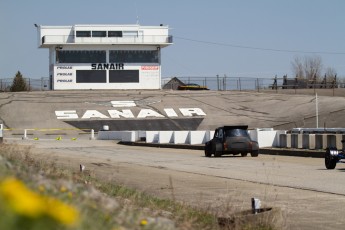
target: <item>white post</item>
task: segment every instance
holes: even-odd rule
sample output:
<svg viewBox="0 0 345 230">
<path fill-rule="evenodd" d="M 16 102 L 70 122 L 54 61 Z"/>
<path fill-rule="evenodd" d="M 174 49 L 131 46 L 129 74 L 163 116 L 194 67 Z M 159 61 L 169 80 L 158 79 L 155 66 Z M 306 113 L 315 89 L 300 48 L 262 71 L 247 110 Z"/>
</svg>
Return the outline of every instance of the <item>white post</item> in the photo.
<svg viewBox="0 0 345 230">
<path fill-rule="evenodd" d="M 3 124 L 0 124 L 0 143 L 3 143 Z"/>
<path fill-rule="evenodd" d="M 316 95 L 316 101 L 315 99 L 316 103 L 316 128 L 318 128 L 318 122 L 319 124 L 318 119 L 318 101 L 317 92 Z"/>
<path fill-rule="evenodd" d="M 91 129 L 91 135 L 90 140 L 94 140 L 95 139 L 94 134 L 94 129 Z"/>
<path fill-rule="evenodd" d="M 22 139 L 24 140 L 28 139 L 27 136 L 27 129 L 24 130 L 24 135 Z"/>
</svg>

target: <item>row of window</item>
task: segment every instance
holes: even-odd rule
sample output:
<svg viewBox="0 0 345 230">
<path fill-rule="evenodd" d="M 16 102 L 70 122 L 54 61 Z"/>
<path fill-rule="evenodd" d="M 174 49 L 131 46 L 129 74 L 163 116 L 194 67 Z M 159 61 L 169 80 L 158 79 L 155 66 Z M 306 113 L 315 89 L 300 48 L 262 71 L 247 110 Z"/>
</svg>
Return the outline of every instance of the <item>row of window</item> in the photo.
<svg viewBox="0 0 345 230">
<path fill-rule="evenodd" d="M 83 51 L 75 50 L 56 50 L 56 63 L 106 63 L 106 51 L 102 50 L 81 50 Z M 158 51 L 154 50 L 111 50 L 109 53 L 109 62 L 114 63 L 159 63 L 159 55 Z"/>
<path fill-rule="evenodd" d="M 123 32 L 121 31 L 76 31 L 76 37 L 123 37 Z"/>
<path fill-rule="evenodd" d="M 76 83 L 107 83 L 106 78 L 106 70 L 77 70 L 76 73 Z M 139 83 L 139 70 L 109 70 L 109 83 Z"/>
</svg>

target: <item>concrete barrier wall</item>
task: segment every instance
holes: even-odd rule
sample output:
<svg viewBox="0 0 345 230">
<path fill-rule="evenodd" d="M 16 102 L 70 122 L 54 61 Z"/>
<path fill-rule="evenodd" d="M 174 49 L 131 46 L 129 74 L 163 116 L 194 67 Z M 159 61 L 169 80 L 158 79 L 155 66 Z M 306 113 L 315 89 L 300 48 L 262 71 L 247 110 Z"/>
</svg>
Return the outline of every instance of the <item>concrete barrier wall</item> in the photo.
<svg viewBox="0 0 345 230">
<path fill-rule="evenodd" d="M 324 134 L 315 134 L 315 149 L 324 149 L 323 138 L 324 140 Z"/>
<path fill-rule="evenodd" d="M 173 143 L 178 144 L 188 144 L 189 142 L 189 131 L 175 131 L 174 134 L 174 138 Z"/>
<path fill-rule="evenodd" d="M 206 131 L 190 131 L 189 140 L 189 144 L 194 145 L 199 144 L 203 144 L 207 141 L 206 136 Z"/>
<path fill-rule="evenodd" d="M 275 146 L 277 147 L 284 148 L 291 148 L 292 146 L 292 139 L 291 134 L 280 133 L 279 135 L 279 139 L 280 139 L 279 145 Z"/>
<path fill-rule="evenodd" d="M 100 140 L 122 140 L 123 132 L 125 131 L 98 131 L 98 134 L 97 139 Z"/>
<path fill-rule="evenodd" d="M 274 141 L 272 145 L 273 147 L 277 147 L 281 145 L 280 142 L 280 136 L 281 134 L 285 134 L 288 132 L 285 130 L 276 130 L 276 135 Z"/>
<path fill-rule="evenodd" d="M 135 142 L 139 140 L 138 131 L 123 131 L 122 134 L 122 141 L 127 142 Z"/>
<path fill-rule="evenodd" d="M 297 148 L 302 149 L 303 149 L 303 134 L 297 134 Z"/>
<path fill-rule="evenodd" d="M 302 136 L 302 149 L 315 149 L 315 134 L 301 134 Z"/>
<path fill-rule="evenodd" d="M 159 137 L 159 131 L 146 131 L 146 143 L 158 143 Z"/>
<path fill-rule="evenodd" d="M 173 142 L 174 140 L 174 131 L 159 131 L 159 134 L 158 143 L 162 144 L 169 143 L 175 143 Z"/>
<path fill-rule="evenodd" d="M 287 135 L 285 134 L 280 134 L 279 137 L 280 142 L 278 143 L 280 143 L 279 147 L 283 148 L 287 148 L 288 144 L 287 146 Z"/>
<path fill-rule="evenodd" d="M 291 148 L 298 148 L 298 134 L 291 134 Z"/>
<path fill-rule="evenodd" d="M 205 131 L 99 131 L 98 134 L 97 139 L 102 140 L 110 140 L 133 141 L 144 140 L 148 143 L 160 143 L 189 144 L 193 145 L 204 144 L 208 141 L 212 139 L 214 135 L 214 131 Z M 272 131 L 266 130 L 262 131 L 258 130 L 250 130 L 250 135 L 252 139 L 258 141 L 260 147 L 269 147 L 277 145 L 278 139 L 276 131 Z"/>
<path fill-rule="evenodd" d="M 325 149 L 329 147 L 335 147 L 338 149 L 343 149 L 343 144 L 341 141 L 345 138 L 345 134 L 299 134 L 295 133 L 291 134 L 286 134 L 286 131 L 282 130 L 275 131 L 273 130 L 262 130 L 258 129 L 256 130 L 250 130 L 250 135 L 252 139 L 258 141 L 260 148 L 269 147 L 291 148 L 308 149 L 314 150 L 315 149 Z M 139 141 L 146 140 L 146 143 L 158 143 L 162 144 L 166 143 L 177 144 L 182 144 L 201 145 L 213 138 L 214 134 L 214 131 L 99 131 L 97 139 L 106 140 Z"/>
<path fill-rule="evenodd" d="M 341 141 L 344 139 L 344 135 L 342 134 L 331 134 L 327 135 L 327 147 L 334 147 L 338 149 L 342 149 L 343 147 L 343 145 Z"/>
<path fill-rule="evenodd" d="M 279 139 L 277 135 L 277 131 L 258 131 L 257 134 L 257 141 L 259 144 L 259 146 L 260 148 L 267 147 L 277 146 L 278 140 Z"/>
</svg>

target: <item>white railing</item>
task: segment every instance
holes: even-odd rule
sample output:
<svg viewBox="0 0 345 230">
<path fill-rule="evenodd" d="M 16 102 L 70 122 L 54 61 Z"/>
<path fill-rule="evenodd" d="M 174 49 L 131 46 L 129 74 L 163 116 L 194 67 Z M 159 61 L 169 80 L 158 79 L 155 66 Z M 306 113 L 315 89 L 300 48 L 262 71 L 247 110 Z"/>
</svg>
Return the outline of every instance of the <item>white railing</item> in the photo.
<svg viewBox="0 0 345 230">
<path fill-rule="evenodd" d="M 67 35 L 46 35 L 42 37 L 42 45 L 49 44 L 69 44 L 73 43 L 78 44 L 115 44 L 168 44 L 172 43 L 172 36 L 159 36 L 155 35 L 147 36 L 135 36 L 113 37 L 78 37 Z"/>
</svg>

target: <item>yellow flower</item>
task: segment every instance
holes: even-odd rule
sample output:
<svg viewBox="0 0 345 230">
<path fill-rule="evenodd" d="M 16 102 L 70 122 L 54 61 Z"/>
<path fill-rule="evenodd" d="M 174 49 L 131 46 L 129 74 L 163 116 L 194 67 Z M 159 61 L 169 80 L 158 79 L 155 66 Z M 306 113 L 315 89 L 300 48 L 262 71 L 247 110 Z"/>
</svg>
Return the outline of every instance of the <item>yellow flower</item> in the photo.
<svg viewBox="0 0 345 230">
<path fill-rule="evenodd" d="M 64 203 L 56 199 L 52 198 L 47 198 L 47 214 L 56 220 L 63 224 L 68 225 L 72 225 L 76 223 L 79 219 L 79 213 L 75 208 Z"/>
<path fill-rule="evenodd" d="M 0 183 L 0 196 L 11 209 L 16 213 L 20 215 L 32 218 L 38 218 L 43 216 L 47 216 L 62 224 L 67 225 L 72 225 L 76 223 L 79 219 L 79 212 L 75 208 L 64 203 L 54 198 L 49 197 L 45 196 L 41 196 L 27 188 L 24 183 L 14 178 L 9 178 Z M 42 186 L 40 186 L 40 190 L 45 188 Z"/>
<path fill-rule="evenodd" d="M 141 219 L 140 225 L 143 226 L 147 225 L 148 223 L 149 222 L 145 219 L 143 219 L 142 221 Z"/>
<path fill-rule="evenodd" d="M 35 193 L 30 190 L 20 181 L 14 178 L 10 178 L 3 181 L 0 185 L 0 193 L 4 198 L 6 203 L 11 207 L 13 211 L 21 215 L 35 218 L 41 216 L 45 210 L 45 206 L 43 201 L 39 195 Z"/>
<path fill-rule="evenodd" d="M 73 198 L 73 193 L 72 192 L 68 192 L 68 198 L 71 198 L 69 199 Z"/>
<path fill-rule="evenodd" d="M 61 186 L 60 188 L 60 192 L 62 192 L 62 193 L 67 191 L 67 188 L 65 186 Z"/>
<path fill-rule="evenodd" d="M 45 187 L 42 185 L 41 184 L 38 188 L 40 192 L 44 192 L 45 191 Z"/>
</svg>

